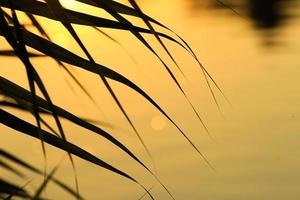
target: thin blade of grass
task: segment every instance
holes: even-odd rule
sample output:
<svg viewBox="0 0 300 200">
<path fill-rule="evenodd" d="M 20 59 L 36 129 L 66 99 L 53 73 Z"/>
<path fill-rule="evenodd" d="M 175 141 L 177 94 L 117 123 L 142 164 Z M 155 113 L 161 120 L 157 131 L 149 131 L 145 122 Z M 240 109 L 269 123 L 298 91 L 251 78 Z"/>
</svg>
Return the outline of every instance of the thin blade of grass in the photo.
<svg viewBox="0 0 300 200">
<path fill-rule="evenodd" d="M 22 28 L 20 24 L 12 3 L 10 1 L 11 9 L 13 17 L 13 21 L 14 27 L 16 31 L 13 35 L 8 25 L 1 15 L 0 24 L 4 30 L 4 34 L 5 38 L 13 48 L 24 65 L 26 69 L 27 75 L 28 80 L 32 96 L 34 108 L 34 115 L 36 119 L 38 127 L 37 131 L 39 132 L 41 129 L 40 118 L 37 106 L 36 106 L 35 83 L 37 84 L 44 97 L 45 97 L 51 108 L 53 117 L 58 128 L 60 134 L 63 140 L 67 140 L 66 139 L 62 126 L 58 117 L 56 113 L 53 109 L 53 104 L 51 99 L 41 79 L 31 63 L 27 54 L 28 54 L 25 45 L 23 35 L 21 29 Z M 70 153 L 68 153 L 74 172 L 77 191 L 78 191 L 78 184 L 76 172 L 74 163 L 72 157 Z M 43 154 L 46 163 L 47 161 L 46 156 L 46 152 L 43 140 L 43 135 L 39 133 L 42 146 Z M 45 175 L 46 173 L 46 164 L 45 166 Z"/>
<path fill-rule="evenodd" d="M 24 44 L 22 35 L 20 31 L 21 26 L 20 25 L 16 14 L 14 9 L 12 8 L 11 8 L 13 24 L 15 27 L 16 33 L 17 34 L 13 35 L 4 17 L 2 8 L 0 8 L 0 28 L 3 30 L 4 36 L 7 41 L 11 46 L 14 50 L 16 54 L 24 64 L 26 70 L 28 82 L 34 102 L 35 90 L 34 81 L 32 75 L 32 66 L 30 61 L 29 60 L 28 54 Z M 38 134 L 41 127 L 40 122 L 40 118 L 37 107 L 35 105 L 34 107 L 34 117 L 35 117 L 38 128 L 38 130 L 37 128 Z M 46 152 L 42 136 L 43 135 L 39 134 L 42 148 L 43 155 L 46 163 Z M 13 7 L 10 1 L 9 4 Z"/>
<path fill-rule="evenodd" d="M 125 77 L 106 67 L 102 65 L 93 63 L 80 57 L 65 49 L 32 33 L 22 29 L 25 43 L 29 46 L 45 54 L 55 58 L 59 60 L 81 68 L 96 74 L 101 74 L 106 77 L 121 83 L 127 86 L 135 91 L 145 98 L 145 99 L 160 111 L 179 131 L 188 141 L 199 154 L 204 157 L 207 164 L 209 163 L 205 157 L 181 129 L 163 109 L 146 93 L 140 88 L 132 82 Z M 11 28 L 14 32 L 14 27 L 10 27 Z M 1 31 L 0 29 L 0 34 L 4 34 Z"/>
<path fill-rule="evenodd" d="M 6 56 L 13 57 L 17 56 L 15 52 L 16 51 L 10 50 L 0 50 L 0 56 Z M 28 56 L 32 58 L 37 57 L 45 57 L 46 55 L 39 54 L 28 52 Z"/>
<path fill-rule="evenodd" d="M 25 198 L 30 198 L 30 196 L 25 190 L 18 186 L 8 182 L 0 178 L 0 193 L 8 194 L 9 195 L 8 198 L 11 195 L 20 197 Z"/>
<path fill-rule="evenodd" d="M 75 124 L 91 131 L 103 137 L 114 144 L 115 145 L 126 153 L 132 158 L 142 165 L 145 169 L 149 170 L 144 163 L 137 158 L 131 151 L 120 142 L 107 132 L 100 128 L 82 119 L 81 119 L 75 115 L 59 107 L 55 106 L 55 109 L 59 116 L 63 117 L 63 118 L 67 119 Z M 32 99 L 30 95 L 30 92 L 19 86 L 1 77 L 0 80 L 0 85 L 2 89 L 2 90 L 5 94 L 10 95 L 16 98 L 21 98 L 24 100 L 22 101 L 27 101 L 32 103 Z M 37 98 L 37 105 L 41 108 L 45 109 L 45 110 L 49 109 L 49 106 L 45 100 L 39 97 L 35 97 Z"/>
<path fill-rule="evenodd" d="M 67 9 L 64 9 L 70 23 L 78 24 L 82 25 L 91 26 L 121 30 L 135 31 L 136 32 L 152 34 L 150 30 L 130 24 L 121 23 L 116 21 L 90 15 L 82 13 Z M 53 20 L 60 21 L 57 17 L 47 9 L 47 4 L 41 2 L 30 0 L 24 0 L 22 1 L 10 0 L 14 2 L 14 9 L 22 11 L 26 13 L 29 13 L 45 17 Z M 185 47 L 173 38 L 161 32 L 157 32 L 158 35 L 164 38 L 179 44 L 180 46 Z M 4 0 L 0 2 L 0 6 L 8 8 L 12 7 Z"/>
<path fill-rule="evenodd" d="M 169 193 L 171 197 L 172 195 L 171 194 L 166 187 L 154 173 L 142 162 L 127 148 L 121 143 L 113 137 L 106 132 L 99 128 L 87 122 L 68 112 L 59 107 L 55 107 L 56 111 L 60 116 L 70 120 L 71 121 L 76 124 L 85 128 L 102 136 L 107 139 L 125 152 L 131 157 L 144 167 L 164 188 Z M 3 89 L 3 92 L 12 96 L 16 98 L 22 98 L 27 101 L 31 102 L 30 94 L 29 92 L 13 83 L 3 78 L 0 78 L 0 86 L 6 89 Z M 46 101 L 39 97 L 37 97 L 37 104 L 44 109 L 48 109 L 48 105 Z"/>
<path fill-rule="evenodd" d="M 12 166 L 5 162 L 1 160 L 0 161 L 0 165 L 1 167 L 6 169 L 7 170 L 20 177 L 23 178 L 25 177 L 23 173 L 22 173 L 18 170 L 16 169 Z"/>
<path fill-rule="evenodd" d="M 168 55 L 179 70 L 184 76 L 185 76 L 182 70 L 179 66 L 174 58 L 168 49 L 160 38 L 158 34 L 155 30 L 154 28 L 145 16 L 144 14 L 138 5 L 135 1 L 136 0 L 129 0 L 130 4 L 134 7 L 135 11 L 136 9 L 138 14 L 139 12 L 139 17 L 143 19 L 144 22 L 147 26 L 151 32 L 155 37 L 159 43 L 163 48 Z"/>
<path fill-rule="evenodd" d="M 39 199 L 42 193 L 45 189 L 48 184 L 58 169 L 61 163 L 58 163 L 47 176 L 46 178 L 40 186 L 36 191 L 32 199 L 34 200 Z"/>
<path fill-rule="evenodd" d="M 134 182 L 143 188 L 150 196 L 150 194 L 143 185 L 142 185 L 136 180 L 124 172 L 116 168 L 84 150 L 77 146 L 73 144 L 55 136 L 41 129 L 41 134 L 43 134 L 44 141 L 50 145 L 70 153 L 70 154 L 75 155 L 80 158 L 96 165 L 130 180 Z M 37 127 L 1 109 L 0 110 L 0 122 L 6 126 L 18 131 L 29 136 L 39 139 L 39 136 L 37 132 Z"/>
<path fill-rule="evenodd" d="M 90 62 L 95 63 L 94 59 L 92 57 L 86 48 L 69 21 L 64 9 L 58 0 L 46 0 L 47 4 L 52 12 L 60 21 L 72 36 L 83 51 L 90 61 Z M 138 137 L 143 146 L 150 157 L 153 161 L 153 159 L 148 148 L 133 124 L 132 120 L 129 117 L 127 113 L 122 105 L 120 101 L 117 97 L 115 93 L 106 79 L 103 75 L 99 75 L 104 84 L 107 89 L 111 95 L 121 111 Z"/>
<path fill-rule="evenodd" d="M 37 174 L 42 175 L 44 174 L 41 170 L 35 167 L 27 162 L 24 161 L 12 154 L 8 152 L 3 149 L 0 149 L 0 156 L 1 156 L 23 167 L 26 169 L 31 171 Z M 54 177 L 52 177 L 52 181 L 60 187 L 66 191 L 70 194 L 75 197 L 78 197 L 76 191 L 69 186 L 59 180 Z M 83 200 L 85 199 L 81 196 L 79 196 L 79 199 Z"/>
</svg>

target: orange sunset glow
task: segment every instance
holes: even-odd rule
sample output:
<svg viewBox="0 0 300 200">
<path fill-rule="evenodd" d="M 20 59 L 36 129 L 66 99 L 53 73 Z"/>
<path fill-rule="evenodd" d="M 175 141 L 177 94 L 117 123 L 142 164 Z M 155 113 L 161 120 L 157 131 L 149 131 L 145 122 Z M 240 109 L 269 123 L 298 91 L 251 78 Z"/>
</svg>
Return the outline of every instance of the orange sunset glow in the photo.
<svg viewBox="0 0 300 200">
<path fill-rule="evenodd" d="M 0 158 L 0 199 L 77 199 L 96 200 L 100 199 L 115 200 L 149 199 L 164 200 L 298 200 L 300 196 L 299 188 L 300 182 L 300 90 L 299 77 L 300 73 L 299 2 L 278 0 L 261 1 L 257 0 L 225 0 L 221 1 L 209 0 L 116 1 L 112 0 L 1 0 L 0 31 L 0 63 L 1 67 L 0 92 L 1 121 Z"/>
</svg>

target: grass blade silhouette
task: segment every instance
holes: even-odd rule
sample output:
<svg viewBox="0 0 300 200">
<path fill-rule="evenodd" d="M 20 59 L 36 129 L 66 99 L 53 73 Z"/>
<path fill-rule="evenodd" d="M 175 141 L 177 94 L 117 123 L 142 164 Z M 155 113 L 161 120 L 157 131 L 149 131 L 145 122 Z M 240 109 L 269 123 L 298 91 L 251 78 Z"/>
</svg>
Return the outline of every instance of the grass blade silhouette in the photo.
<svg viewBox="0 0 300 200">
<path fill-rule="evenodd" d="M 149 193 L 143 185 L 142 185 L 136 180 L 124 172 L 112 166 L 100 159 L 91 154 L 77 146 L 73 144 L 55 136 L 43 130 L 40 130 L 41 134 L 43 134 L 44 142 L 48 143 L 54 147 L 58 148 L 77 156 L 84 160 L 115 173 L 134 182 L 144 189 L 149 195 Z M 0 122 L 6 126 L 23 133 L 29 136 L 39 139 L 39 135 L 37 132 L 37 127 L 36 127 L 29 123 L 1 109 L 0 110 Z"/>
<path fill-rule="evenodd" d="M 44 173 L 39 169 L 26 162 L 2 149 L 0 149 L 0 156 L 15 163 L 16 164 L 30 171 L 40 175 L 44 175 Z M 71 195 L 77 198 L 78 196 L 78 195 L 74 189 L 62 182 L 54 177 L 52 177 L 51 181 L 66 191 Z M 79 199 L 83 200 L 84 198 L 81 196 L 79 196 Z"/>
<path fill-rule="evenodd" d="M 181 129 L 163 109 L 148 95 L 140 88 L 132 82 L 125 77 L 106 67 L 102 65 L 93 63 L 80 57 L 65 49 L 32 33 L 22 29 L 25 43 L 36 50 L 55 58 L 59 60 L 81 68 L 96 74 L 102 75 L 110 79 L 114 80 L 123 84 L 134 90 L 142 96 L 150 103 L 160 111 L 179 131 L 188 141 L 192 146 L 200 155 L 204 157 L 205 162 L 209 163 L 202 153 L 200 151 L 187 136 Z M 14 26 L 9 28 L 14 32 Z M 0 36 L 2 33 L 0 29 Z"/>
</svg>

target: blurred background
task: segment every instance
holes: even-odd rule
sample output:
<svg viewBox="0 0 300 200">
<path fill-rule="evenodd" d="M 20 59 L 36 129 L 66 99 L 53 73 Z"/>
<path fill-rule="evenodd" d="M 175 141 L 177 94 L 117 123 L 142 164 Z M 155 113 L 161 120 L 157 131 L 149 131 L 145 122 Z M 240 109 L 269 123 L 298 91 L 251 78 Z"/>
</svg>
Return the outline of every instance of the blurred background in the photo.
<svg viewBox="0 0 300 200">
<path fill-rule="evenodd" d="M 279 31 L 288 23 L 300 14 L 298 14 L 299 8 L 299 2 L 292 0 L 268 0 L 264 1 L 254 0 L 235 0 L 207 1 L 191 0 L 189 4 L 191 8 L 196 12 L 204 8 L 215 9 L 224 11 L 228 14 L 233 14 L 227 12 L 229 11 L 235 12 L 236 16 L 242 18 L 246 20 L 251 20 L 252 26 L 264 35 L 265 43 L 267 45 L 272 45 L 280 40 L 280 37 L 272 38 L 271 37 L 280 35 Z"/>
<path fill-rule="evenodd" d="M 186 78 L 181 75 L 156 42 L 154 37 L 146 36 L 175 72 L 211 132 L 213 139 L 208 136 L 197 120 L 187 103 L 157 59 L 132 36 L 121 31 L 104 30 L 120 42 L 126 51 L 97 33 L 83 27 L 75 26 L 98 63 L 104 64 L 125 75 L 138 84 L 160 103 L 189 135 L 216 169 L 216 173 L 210 169 L 173 127 L 153 108 L 144 100 L 129 89 L 118 84 L 113 85 L 153 155 L 156 165 L 156 173 L 168 187 L 177 199 L 200 200 L 280 200 L 284 199 L 295 200 L 300 199 L 300 86 L 299 82 L 300 70 L 300 19 L 300 2 L 295 0 L 224 0 L 220 2 L 212 0 L 172 0 L 150 1 L 139 0 L 140 7 L 147 13 L 170 27 L 190 44 L 205 66 L 219 84 L 230 101 L 229 105 L 215 89 L 221 107 L 222 115 L 214 103 L 200 69 L 190 55 L 174 44 L 166 42 L 184 71 Z M 37 58 L 34 62 L 45 81 L 55 103 L 76 113 L 81 116 L 109 122 L 114 128 L 105 127 L 122 141 L 150 166 L 154 168 L 139 142 L 97 77 L 78 69 L 79 76 L 99 104 L 101 113 L 79 90 L 74 94 L 70 89 L 62 72 L 55 67 L 55 61 Z M 89 199 L 104 199 L 117 200 L 138 199 L 143 193 L 135 184 L 80 160 L 76 159 L 81 194 Z M 155 198 L 165 200 L 170 198 L 156 182 L 131 160 L 108 143 L 84 130 L 65 122 L 66 131 L 70 140 L 135 177 L 148 187 L 154 186 L 152 192 Z M 17 137 L 14 131 L 2 126 L 0 146 L 43 168 L 44 164 L 39 142 L 21 135 Z M 20 70 L 20 63 L 12 58 L 1 58 L 0 64 L 8 67 L 1 69 L 1 75 L 22 85 L 26 85 L 26 77 L 24 71 Z M 82 54 L 70 36 L 56 23 L 44 20 L 54 41 L 77 53 Z M 74 184 L 70 162 L 66 160 L 57 175 L 70 184 Z M 58 188 L 49 184 L 46 197 L 57 199 L 70 199 Z M 49 169 L 59 160 L 62 153 L 49 147 L 48 165 Z M 99 11 L 93 11 L 66 0 L 64 6 L 76 9 L 82 9 L 96 15 Z M 35 177 L 32 182 L 38 186 L 43 177 Z M 18 182 L 18 178 L 6 173 L 12 180 Z M 139 25 L 144 25 L 139 21 L 135 21 Z"/>
</svg>

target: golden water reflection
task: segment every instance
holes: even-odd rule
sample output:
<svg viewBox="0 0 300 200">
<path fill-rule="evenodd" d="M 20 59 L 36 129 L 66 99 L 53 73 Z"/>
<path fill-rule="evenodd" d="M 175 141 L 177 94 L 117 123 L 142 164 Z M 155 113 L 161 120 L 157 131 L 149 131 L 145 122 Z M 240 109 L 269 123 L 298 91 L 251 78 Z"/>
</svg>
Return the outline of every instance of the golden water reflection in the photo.
<svg viewBox="0 0 300 200">
<path fill-rule="evenodd" d="M 197 120 L 187 103 L 153 55 L 128 33 L 105 30 L 121 42 L 126 51 L 97 33 L 91 33 L 89 29 L 77 27 L 81 36 L 99 63 L 107 65 L 124 74 L 143 88 L 167 110 L 184 129 L 216 168 L 216 172 L 211 170 L 172 126 L 161 119 L 158 112 L 135 93 L 120 85 L 112 82 L 114 88 L 140 131 L 155 160 L 158 175 L 169 188 L 177 199 L 242 200 L 283 199 L 296 200 L 300 198 L 299 186 L 300 182 L 300 148 L 300 96 L 299 77 L 300 71 L 299 20 L 296 19 L 285 28 L 282 35 L 286 45 L 268 49 L 261 48 L 261 39 L 251 27 L 250 22 L 211 11 L 200 13 L 195 17 L 190 14 L 185 1 L 175 0 L 143 2 L 142 7 L 148 13 L 171 27 L 188 41 L 200 57 L 207 68 L 220 84 L 233 105 L 229 105 L 218 95 L 224 117 L 219 114 L 196 64 L 189 55 L 173 44 L 169 44 L 176 57 L 179 64 L 184 70 L 187 80 L 173 67 L 196 107 L 201 113 L 214 139 L 210 139 Z M 99 104 L 100 111 L 88 100 L 77 87 L 75 95 L 65 82 L 65 78 L 76 88 L 75 84 L 61 71 L 51 59 L 34 59 L 34 63 L 42 76 L 55 103 L 82 116 L 112 122 L 115 128 L 106 128 L 122 141 L 150 166 L 153 167 L 143 148 L 96 76 L 77 69 L 76 72 Z M 137 199 L 144 192 L 131 182 L 76 158 L 77 171 L 82 195 L 89 199 Z M 82 146 L 99 157 L 127 172 L 149 187 L 154 186 L 152 193 L 158 199 L 170 199 L 167 195 L 143 169 L 110 144 L 97 136 L 64 121 L 64 127 L 70 141 Z M 44 163 L 38 142 L 15 132 L 1 125 L 2 138 L 0 142 L 1 146 L 42 168 Z M 26 79 L 18 61 L 6 58 L 1 60 L 1 66 L 6 64 L 0 74 L 26 86 Z M 67 158 L 57 175 L 70 184 L 74 184 L 72 168 Z M 46 194 L 50 199 L 71 199 L 64 192 L 50 184 Z M 48 168 L 51 169 L 63 155 L 60 151 L 48 147 Z M 82 53 L 74 43 L 65 40 L 53 30 L 52 36 L 69 48 L 75 48 L 75 52 Z M 21 181 L 14 176 L 1 170 L 0 174 L 9 177 L 13 181 Z M 43 177 L 33 176 L 33 185 L 38 186 Z M 134 57 L 135 61 L 128 57 L 128 53 Z M 16 70 L 20 75 L 15 75 Z M 148 39 L 154 42 L 153 38 Z"/>
</svg>

